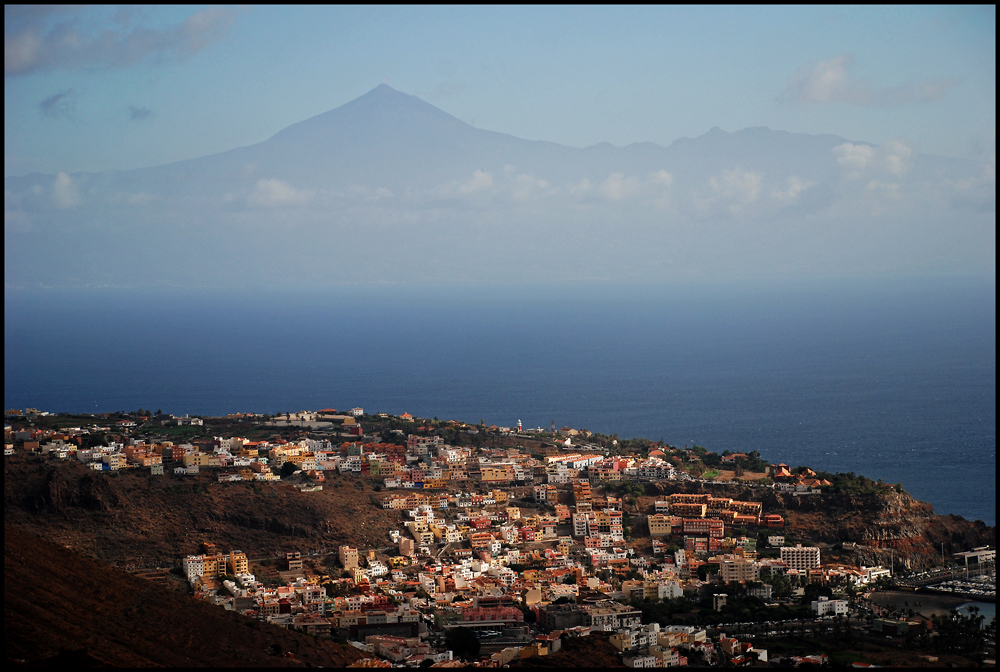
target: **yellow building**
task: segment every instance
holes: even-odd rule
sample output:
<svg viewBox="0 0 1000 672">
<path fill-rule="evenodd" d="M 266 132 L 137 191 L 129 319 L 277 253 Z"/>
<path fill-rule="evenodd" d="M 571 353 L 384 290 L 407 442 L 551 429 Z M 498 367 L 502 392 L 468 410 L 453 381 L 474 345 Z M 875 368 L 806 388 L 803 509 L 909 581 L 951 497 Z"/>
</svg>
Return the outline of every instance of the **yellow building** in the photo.
<svg viewBox="0 0 1000 672">
<path fill-rule="evenodd" d="M 671 524 L 672 518 L 664 514 L 655 514 L 647 517 L 649 518 L 647 519 L 650 535 L 667 535 L 671 534 Z"/>
<path fill-rule="evenodd" d="M 249 572 L 249 565 L 247 557 L 242 551 L 231 551 L 229 555 L 229 560 L 228 565 L 232 574 L 240 574 Z"/>
<path fill-rule="evenodd" d="M 206 555 L 202 556 L 203 560 L 203 569 L 202 576 L 207 577 L 217 577 L 220 573 L 220 569 L 224 567 L 223 556 L 221 555 Z"/>
<path fill-rule="evenodd" d="M 206 453 L 196 452 L 186 454 L 183 459 L 183 463 L 185 467 L 189 467 L 193 465 L 202 466 L 209 466 L 209 460 L 210 456 Z"/>
</svg>

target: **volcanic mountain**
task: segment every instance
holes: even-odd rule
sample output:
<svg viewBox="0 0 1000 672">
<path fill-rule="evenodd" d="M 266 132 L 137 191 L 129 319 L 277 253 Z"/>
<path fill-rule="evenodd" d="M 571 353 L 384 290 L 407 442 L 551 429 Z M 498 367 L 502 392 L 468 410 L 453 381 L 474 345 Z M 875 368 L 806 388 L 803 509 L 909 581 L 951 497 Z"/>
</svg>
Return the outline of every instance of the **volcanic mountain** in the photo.
<svg viewBox="0 0 1000 672">
<path fill-rule="evenodd" d="M 427 103 L 383 84 L 352 102 L 283 129 L 264 142 L 209 156 L 136 170 L 88 174 L 32 175 L 5 179 L 5 278 L 8 285 L 200 285 L 289 282 L 269 269 L 291 263 L 310 269 L 295 281 L 318 284 L 370 281 L 374 272 L 382 282 L 463 281 L 502 274 L 543 281 L 595 275 L 595 266 L 621 268 L 629 277 L 686 277 L 713 273 L 767 275 L 793 268 L 812 273 L 870 272 L 874 269 L 982 268 L 993 263 L 993 253 L 977 242 L 993 225 L 994 184 L 987 167 L 969 161 L 917 154 L 904 140 L 875 145 L 830 135 L 810 136 L 754 127 L 731 133 L 715 128 L 695 139 L 681 138 L 666 147 L 645 143 L 575 148 L 478 129 Z M 350 266 L 329 264 L 330 254 L 378 239 L 380 265 L 355 255 Z M 43 253 L 49 262 L 43 270 L 28 261 Z M 218 263 L 235 255 L 241 264 Z M 945 226 L 958 215 L 962 226 Z M 538 254 L 559 249 L 554 258 Z"/>
</svg>

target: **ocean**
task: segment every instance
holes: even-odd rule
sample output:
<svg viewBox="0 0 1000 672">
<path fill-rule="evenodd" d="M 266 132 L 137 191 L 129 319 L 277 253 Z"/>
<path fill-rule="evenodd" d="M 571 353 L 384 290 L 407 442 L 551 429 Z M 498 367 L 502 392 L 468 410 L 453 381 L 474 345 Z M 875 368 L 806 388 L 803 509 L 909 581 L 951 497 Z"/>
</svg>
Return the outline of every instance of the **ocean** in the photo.
<svg viewBox="0 0 1000 672">
<path fill-rule="evenodd" d="M 145 408 L 181 415 L 362 407 L 369 411 L 514 426 L 520 420 L 525 427 L 572 426 L 626 438 L 639 436 L 718 451 L 760 451 L 765 459 L 832 472 L 849 471 L 897 484 L 937 510 L 995 524 L 995 279 L 887 278 L 874 280 L 623 285 L 436 287 L 358 287 L 302 291 L 259 288 L 242 292 L 162 290 L 5 290 L 5 407 L 86 413 Z"/>
</svg>

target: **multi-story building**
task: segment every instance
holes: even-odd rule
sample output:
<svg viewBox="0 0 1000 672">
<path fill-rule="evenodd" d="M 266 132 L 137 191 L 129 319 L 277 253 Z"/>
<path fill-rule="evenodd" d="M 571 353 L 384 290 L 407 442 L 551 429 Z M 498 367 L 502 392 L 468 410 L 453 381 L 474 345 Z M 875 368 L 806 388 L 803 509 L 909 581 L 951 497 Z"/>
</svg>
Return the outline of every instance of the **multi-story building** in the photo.
<svg viewBox="0 0 1000 672">
<path fill-rule="evenodd" d="M 672 534 L 672 525 L 673 521 L 671 517 L 665 514 L 659 513 L 647 517 L 647 519 L 650 535 L 668 535 Z"/>
<path fill-rule="evenodd" d="M 595 605 L 585 605 L 581 608 L 587 613 L 587 623 L 594 630 L 609 632 L 625 628 L 637 628 L 641 626 L 641 611 L 632 608 L 614 601 L 601 601 Z"/>
<path fill-rule="evenodd" d="M 812 610 L 817 616 L 829 615 L 846 615 L 848 612 L 848 600 L 831 600 L 825 596 L 820 596 L 818 600 L 810 602 Z"/>
<path fill-rule="evenodd" d="M 816 547 L 803 547 L 800 543 L 793 547 L 782 547 L 780 550 L 781 556 L 781 560 L 787 564 L 788 568 L 803 571 L 820 566 L 820 549 Z"/>
<path fill-rule="evenodd" d="M 572 513 L 572 520 L 573 530 L 572 535 L 575 537 L 581 537 L 586 536 L 588 528 L 587 513 Z"/>
<path fill-rule="evenodd" d="M 670 495 L 669 499 L 671 506 L 678 503 L 708 504 L 709 494 L 676 493 Z"/>
<path fill-rule="evenodd" d="M 230 552 L 227 564 L 231 574 L 237 575 L 249 572 L 249 564 L 247 556 L 241 551 L 235 550 Z"/>
<path fill-rule="evenodd" d="M 707 505 L 694 503 L 678 503 L 670 505 L 670 513 L 677 516 L 692 518 L 705 518 L 707 511 Z"/>
<path fill-rule="evenodd" d="M 202 556 L 203 562 L 203 571 L 202 576 L 209 577 L 216 577 L 225 570 L 226 563 L 222 554 L 216 554 L 206 554 Z"/>
<path fill-rule="evenodd" d="M 339 548 L 338 553 L 340 561 L 344 569 L 348 571 L 358 566 L 358 550 L 347 545 L 341 545 Z"/>
<path fill-rule="evenodd" d="M 731 556 L 724 559 L 720 562 L 720 578 L 724 583 L 735 582 L 742 582 L 755 581 L 759 580 L 759 568 L 755 562 L 746 558 Z"/>
<path fill-rule="evenodd" d="M 110 454 L 106 454 L 102 456 L 102 460 L 107 470 L 118 470 L 127 467 L 127 459 L 125 455 L 120 453 L 112 453 Z"/>
<path fill-rule="evenodd" d="M 203 557 L 199 555 L 192 555 L 182 559 L 182 569 L 189 582 L 192 582 L 202 575 L 203 577 Z"/>
<path fill-rule="evenodd" d="M 681 532 L 685 535 L 705 535 L 711 538 L 716 538 L 720 539 L 724 537 L 724 524 L 721 520 L 709 518 L 699 519 L 694 519 L 686 518 L 681 520 Z"/>
</svg>

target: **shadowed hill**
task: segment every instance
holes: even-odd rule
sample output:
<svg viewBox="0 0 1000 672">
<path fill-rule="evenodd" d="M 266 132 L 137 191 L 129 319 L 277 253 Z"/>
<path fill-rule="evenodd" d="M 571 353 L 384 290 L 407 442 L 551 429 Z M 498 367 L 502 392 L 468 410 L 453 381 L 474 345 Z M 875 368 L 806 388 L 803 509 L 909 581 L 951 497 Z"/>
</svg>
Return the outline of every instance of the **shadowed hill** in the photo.
<svg viewBox="0 0 1000 672">
<path fill-rule="evenodd" d="M 347 543 L 370 547 L 389 546 L 388 530 L 398 525 L 398 511 L 384 511 L 373 503 L 374 492 L 355 488 L 356 480 L 334 475 L 321 492 L 302 493 L 286 483 L 216 483 L 208 473 L 194 478 L 155 477 L 133 470 L 111 473 L 95 473 L 76 461 L 53 462 L 32 456 L 16 456 L 5 461 L 5 526 L 15 526 L 124 569 L 178 566 L 180 558 L 197 551 L 201 541 L 213 541 L 223 550 L 243 549 L 251 559 L 273 557 L 295 550 L 306 553 L 325 549 L 335 553 L 339 544 Z"/>
<path fill-rule="evenodd" d="M 304 664 L 341 667 L 361 657 L 357 650 L 326 640 L 286 630 L 235 614 L 108 566 L 30 534 L 5 525 L 5 648 L 7 662 L 25 666 L 50 665 L 133 667 L 166 666 L 170 667 L 297 666 Z M 279 650 L 295 657 L 275 656 L 269 652 Z"/>
</svg>

